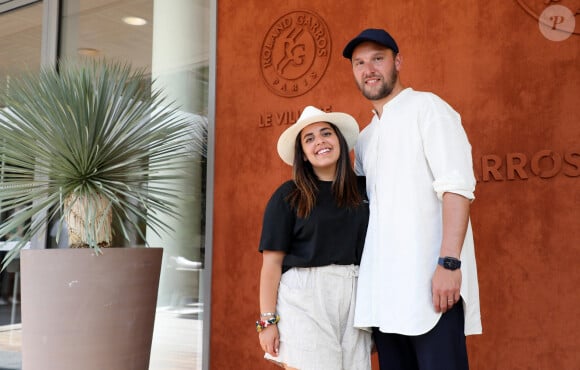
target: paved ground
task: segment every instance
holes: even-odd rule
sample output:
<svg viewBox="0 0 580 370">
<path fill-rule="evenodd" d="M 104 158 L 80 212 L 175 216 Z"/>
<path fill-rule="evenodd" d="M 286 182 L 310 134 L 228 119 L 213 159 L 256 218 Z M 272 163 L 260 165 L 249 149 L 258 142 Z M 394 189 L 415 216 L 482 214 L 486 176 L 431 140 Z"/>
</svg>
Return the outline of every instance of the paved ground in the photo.
<svg viewBox="0 0 580 370">
<path fill-rule="evenodd" d="M 16 352 L 0 351 L 0 370 L 21 370 L 21 358 L 20 353 Z"/>
<path fill-rule="evenodd" d="M 202 362 L 202 334 L 203 322 L 200 317 L 203 310 L 202 305 L 192 305 L 178 310 L 172 309 L 158 309 L 155 321 L 155 328 L 149 370 L 201 370 Z M 21 370 L 21 324 L 0 326 L 0 370 Z"/>
</svg>

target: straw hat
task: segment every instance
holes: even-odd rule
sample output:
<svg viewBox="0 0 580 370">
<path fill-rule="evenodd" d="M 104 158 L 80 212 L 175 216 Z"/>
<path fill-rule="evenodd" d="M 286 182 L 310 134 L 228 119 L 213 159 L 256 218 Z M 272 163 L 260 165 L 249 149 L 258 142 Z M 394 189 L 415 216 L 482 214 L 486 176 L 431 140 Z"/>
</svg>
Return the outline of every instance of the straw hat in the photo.
<svg viewBox="0 0 580 370">
<path fill-rule="evenodd" d="M 279 138 L 277 146 L 278 153 L 282 160 L 289 165 L 293 165 L 296 138 L 304 127 L 317 122 L 328 122 L 334 124 L 340 131 L 346 140 L 349 150 L 353 148 L 356 142 L 359 132 L 359 126 L 355 119 L 351 116 L 345 113 L 335 112 L 327 113 L 312 106 L 306 106 L 301 115 L 297 121 L 283 132 Z"/>
</svg>

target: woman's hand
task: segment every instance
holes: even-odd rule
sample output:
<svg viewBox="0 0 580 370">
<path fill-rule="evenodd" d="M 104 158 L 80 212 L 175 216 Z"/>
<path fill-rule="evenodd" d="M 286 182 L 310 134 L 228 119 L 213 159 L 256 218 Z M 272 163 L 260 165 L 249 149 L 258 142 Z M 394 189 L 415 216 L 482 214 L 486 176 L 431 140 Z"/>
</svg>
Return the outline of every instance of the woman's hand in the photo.
<svg viewBox="0 0 580 370">
<path fill-rule="evenodd" d="M 263 261 L 260 276 L 260 303 L 261 315 L 260 320 L 266 320 L 275 316 L 279 283 L 282 275 L 282 262 L 286 253 L 279 251 L 266 251 L 263 252 Z M 279 342 L 279 332 L 276 324 L 271 324 L 264 328 L 259 333 L 260 344 L 264 352 L 276 357 L 278 356 Z M 262 315 L 268 315 L 266 318 Z"/>
<path fill-rule="evenodd" d="M 278 355 L 279 349 L 279 334 L 278 330 L 277 325 L 271 325 L 261 330 L 263 331 L 259 332 L 259 339 L 262 350 L 267 353 L 275 357 L 279 356 Z"/>
</svg>

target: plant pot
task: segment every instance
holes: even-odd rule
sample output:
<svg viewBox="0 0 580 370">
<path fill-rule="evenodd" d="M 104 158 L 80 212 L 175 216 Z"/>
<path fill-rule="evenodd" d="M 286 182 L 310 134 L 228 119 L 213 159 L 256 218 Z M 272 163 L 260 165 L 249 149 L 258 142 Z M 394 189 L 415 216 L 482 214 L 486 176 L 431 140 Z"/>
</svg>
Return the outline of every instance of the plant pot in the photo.
<svg viewBox="0 0 580 370">
<path fill-rule="evenodd" d="M 145 370 L 149 368 L 149 364 L 160 272 L 163 250 L 159 248 L 107 248 L 98 256 L 92 249 L 57 249 L 25 250 L 21 251 L 22 307 L 22 365 L 25 370 L 117 370 Z"/>
</svg>

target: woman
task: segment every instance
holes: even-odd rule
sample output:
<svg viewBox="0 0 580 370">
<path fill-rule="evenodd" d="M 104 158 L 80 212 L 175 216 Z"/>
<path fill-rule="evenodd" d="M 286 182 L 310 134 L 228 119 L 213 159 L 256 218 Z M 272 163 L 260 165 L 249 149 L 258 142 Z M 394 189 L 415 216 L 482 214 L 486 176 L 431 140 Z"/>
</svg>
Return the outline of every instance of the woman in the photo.
<svg viewBox="0 0 580 370">
<path fill-rule="evenodd" d="M 278 153 L 284 162 L 293 166 L 293 179 L 282 184 L 273 194 L 266 207 L 259 250 L 264 254 L 260 279 L 260 317 L 256 324 L 260 342 L 266 358 L 287 369 L 312 370 L 369 370 L 371 366 L 370 358 L 371 340 L 370 333 L 353 327 L 354 301 L 358 271 L 368 220 L 368 203 L 366 196 L 364 178 L 355 176 L 349 154 L 355 143 L 359 132 L 358 124 L 353 117 L 344 113 L 327 113 L 310 106 L 305 108 L 298 121 L 283 132 L 278 141 Z"/>
</svg>

